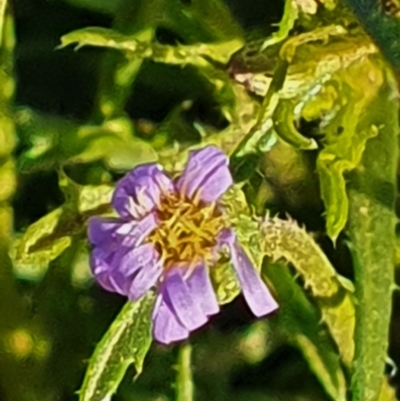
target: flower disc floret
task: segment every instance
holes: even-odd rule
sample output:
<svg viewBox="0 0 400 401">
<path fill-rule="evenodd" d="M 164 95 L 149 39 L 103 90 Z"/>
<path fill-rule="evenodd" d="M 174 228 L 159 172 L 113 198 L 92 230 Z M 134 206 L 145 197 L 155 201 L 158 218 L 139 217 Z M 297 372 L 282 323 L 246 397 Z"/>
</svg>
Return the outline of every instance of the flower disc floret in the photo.
<svg viewBox="0 0 400 401">
<path fill-rule="evenodd" d="M 161 256 L 163 263 L 164 269 L 168 269 L 174 266 L 195 266 L 200 263 L 212 263 L 215 258 L 213 252 L 217 244 L 218 235 L 225 226 L 225 222 L 222 214 L 215 202 L 209 205 L 197 200 L 192 200 L 175 193 L 165 195 L 161 198 L 159 207 L 156 212 L 156 216 L 158 223 L 158 227 L 148 236 L 148 241 L 153 244 Z"/>
</svg>

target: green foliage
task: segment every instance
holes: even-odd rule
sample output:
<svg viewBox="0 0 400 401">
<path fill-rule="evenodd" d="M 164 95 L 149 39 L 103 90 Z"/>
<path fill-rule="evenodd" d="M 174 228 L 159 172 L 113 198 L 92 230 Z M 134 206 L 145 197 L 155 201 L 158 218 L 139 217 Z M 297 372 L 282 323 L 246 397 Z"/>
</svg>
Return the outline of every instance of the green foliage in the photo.
<svg viewBox="0 0 400 401">
<path fill-rule="evenodd" d="M 62 254 L 72 243 L 73 238 L 81 238 L 85 233 L 85 225 L 89 216 L 110 212 L 110 202 L 113 189 L 110 185 L 89 186 L 80 186 L 74 183 L 60 172 L 60 184 L 64 190 L 66 201 L 63 206 L 59 207 L 31 225 L 21 237 L 16 239 L 12 252 L 15 268 L 21 275 L 36 276 L 43 276 L 50 262 Z"/>
<path fill-rule="evenodd" d="M 239 243 L 248 251 L 248 255 L 256 268 L 261 268 L 262 254 L 260 247 L 261 240 L 259 228 L 257 222 L 251 218 L 251 214 L 246 200 L 244 194 L 239 185 L 234 185 L 224 196 L 221 202 L 230 221 L 235 230 Z M 215 268 L 211 269 L 210 273 L 218 300 L 221 305 L 230 302 L 240 294 L 240 287 L 228 257 L 224 258 L 223 256 Z"/>
<path fill-rule="evenodd" d="M 348 216 L 348 199 L 346 193 L 344 173 L 357 167 L 360 163 L 367 141 L 378 134 L 374 124 L 366 125 L 363 120 L 365 116 L 365 110 L 369 108 L 376 96 L 383 82 L 381 68 L 374 63 L 363 62 L 352 65 L 339 75 L 338 85 L 340 85 L 340 101 L 343 105 L 342 110 L 326 124 L 324 129 L 326 145 L 319 155 L 317 166 L 321 181 L 321 195 L 326 205 L 327 211 L 327 232 L 334 241 L 345 226 Z M 366 79 L 370 83 L 365 86 Z"/>
<path fill-rule="evenodd" d="M 271 320 L 271 324 L 285 336 L 288 342 L 301 350 L 311 369 L 318 378 L 328 394 L 330 395 L 332 400 L 346 400 L 346 386 L 345 377 L 338 357 L 336 353 L 331 340 L 326 331 L 314 329 L 320 325 L 320 315 L 317 308 L 309 301 L 304 293 L 296 283 L 286 267 L 279 265 L 272 265 L 266 263 L 262 271 L 269 283 L 271 283 L 276 292 L 280 306 L 280 312 Z"/>
<path fill-rule="evenodd" d="M 117 391 L 120 400 L 170 400 L 174 389 L 177 400 L 229 400 L 394 401 L 396 397 L 385 376 L 396 242 L 395 232 L 398 111 L 395 83 L 375 46 L 343 5 L 331 0 L 294 0 L 263 2 L 252 12 L 252 3 L 216 0 L 121 0 L 109 2 L 86 0 L 55 0 L 48 2 L 22 0 L 13 4 L 18 30 L 16 53 L 12 11 L 6 1 L 0 1 L 0 399 L 4 401 L 31 401 L 72 400 L 78 388 L 81 401 L 108 401 Z M 241 308 L 239 285 L 227 253 L 222 255 L 210 274 L 222 313 L 184 343 L 175 356 L 175 347 L 152 346 L 151 317 L 157 295 L 151 291 L 138 302 L 127 302 L 118 313 L 120 297 L 100 291 L 89 277 L 87 223 L 91 216 L 114 216 L 110 203 L 115 184 L 122 174 L 144 163 L 158 162 L 174 176 L 183 170 L 190 150 L 214 144 L 230 156 L 235 185 L 222 197 L 221 205 L 240 242 L 279 304 L 279 311 L 253 323 Z M 383 47 L 388 60 L 397 60 L 396 39 Z M 376 11 L 368 22 L 377 21 L 374 32 L 388 20 Z M 90 100 L 80 114 L 70 107 L 83 97 Z M 32 7 L 38 7 L 34 27 L 24 17 Z M 46 78 L 56 72 L 57 80 L 48 82 L 37 75 L 42 67 Z M 395 39 L 399 21 L 391 19 L 390 31 Z M 127 372 L 132 364 L 139 378 L 133 381 Z M 399 351 L 394 339 L 391 344 L 395 360 Z M 68 24 L 61 24 L 65 13 Z"/>
<path fill-rule="evenodd" d="M 125 305 L 97 346 L 89 364 L 79 395 L 81 401 L 101 401 L 109 398 L 117 389 L 129 365 L 134 364 L 138 376 L 143 368 L 143 362 L 151 344 L 151 312 L 154 306 L 155 294 L 150 292 L 139 301 L 135 303 L 129 302 Z"/>
<path fill-rule="evenodd" d="M 282 19 L 279 24 L 279 28 L 277 32 L 273 34 L 264 42 L 262 46 L 262 50 L 270 46 L 280 42 L 287 38 L 292 30 L 299 15 L 299 6 L 297 2 L 289 0 L 285 0 L 284 12 Z"/>
<path fill-rule="evenodd" d="M 21 136 L 27 148 L 19 159 L 19 169 L 25 173 L 41 170 L 49 170 L 70 164 L 91 163 L 97 161 L 102 161 L 108 169 L 119 171 L 126 171 L 139 164 L 158 160 L 157 155 L 151 145 L 142 140 L 134 137 L 134 128 L 129 120 L 124 117 L 107 120 L 100 126 L 90 124 L 78 126 L 67 120 L 52 116 L 42 115 L 28 109 L 20 109 L 16 114 L 16 122 Z"/>
<path fill-rule="evenodd" d="M 226 64 L 229 60 L 233 53 L 237 51 L 242 45 L 242 41 L 236 38 L 226 42 L 206 44 L 201 44 L 173 46 L 161 45 L 157 43 L 147 43 L 136 39 L 136 37 L 146 36 L 144 32 L 140 32 L 132 38 L 104 28 L 86 28 L 81 30 L 75 31 L 63 36 L 59 49 L 74 43 L 78 43 L 76 49 L 89 45 L 92 46 L 104 47 L 121 51 L 127 54 L 127 57 L 138 59 L 150 59 L 156 62 L 162 62 L 168 64 L 184 66 L 190 64 L 200 67 L 208 67 L 207 58 L 219 63 Z"/>
<path fill-rule="evenodd" d="M 134 65 L 144 60 L 150 60 L 156 62 L 184 67 L 191 65 L 197 67 L 202 75 L 214 86 L 217 98 L 224 106 L 223 111 L 229 120 L 231 119 L 230 112 L 233 94 L 231 93 L 231 89 L 227 82 L 227 76 L 215 70 L 213 63 L 227 64 L 233 54 L 243 46 L 243 42 L 241 38 L 237 38 L 205 44 L 201 43 L 189 45 L 179 45 L 173 46 L 163 45 L 156 42 L 152 42 L 147 39 L 152 36 L 149 30 L 139 32 L 132 36 L 127 36 L 111 30 L 103 28 L 86 28 L 81 30 L 72 32 L 62 37 L 60 48 L 67 46 L 74 43 L 78 43 L 77 49 L 86 45 L 109 48 L 123 52 L 128 62 Z M 126 75 L 126 71 L 122 71 L 121 76 L 115 78 L 116 84 L 120 81 L 122 85 L 126 80 L 122 75 Z"/>
<path fill-rule="evenodd" d="M 326 324 L 339 349 L 341 358 L 346 365 L 350 366 L 354 355 L 354 307 L 351 294 L 354 290 L 351 282 L 338 274 L 329 261 L 310 235 L 293 221 L 286 221 L 275 218 L 267 218 L 262 224 L 261 229 L 264 237 L 262 251 L 274 260 L 282 259 L 290 263 L 302 277 L 306 289 L 309 289 L 319 305 L 322 319 Z"/>
<path fill-rule="evenodd" d="M 262 129 L 271 119 L 270 127 L 286 142 L 300 149 L 313 150 L 319 146 L 314 138 L 305 138 L 297 129 L 294 123 L 301 117 L 310 121 L 320 119 L 320 129 L 323 134 L 322 147 L 318 157 L 317 170 L 320 176 L 321 195 L 326 207 L 328 234 L 334 242 L 347 223 L 348 201 L 346 193 L 344 174 L 358 166 L 367 140 L 377 134 L 372 127 L 361 129 L 364 110 L 375 97 L 382 83 L 381 68 L 373 60 L 365 57 L 377 51 L 362 34 L 338 41 L 333 38 L 346 34 L 346 30 L 340 26 L 332 25 L 311 31 L 288 40 L 279 51 L 283 59 L 290 62 L 289 66 L 282 63 L 281 67 L 276 69 L 273 80 L 268 84 L 265 98 L 258 122 L 253 128 L 251 135 Z M 332 44 L 321 47 L 320 40 L 326 42 L 331 40 Z M 364 82 L 370 82 L 366 87 Z"/>
</svg>

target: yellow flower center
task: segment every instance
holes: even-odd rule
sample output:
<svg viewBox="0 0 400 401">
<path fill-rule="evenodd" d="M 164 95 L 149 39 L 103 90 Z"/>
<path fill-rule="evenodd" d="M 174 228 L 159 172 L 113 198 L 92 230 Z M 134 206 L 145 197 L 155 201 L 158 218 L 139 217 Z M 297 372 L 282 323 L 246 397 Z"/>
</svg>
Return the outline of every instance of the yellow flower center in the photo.
<svg viewBox="0 0 400 401">
<path fill-rule="evenodd" d="M 171 194 L 161 199 L 161 205 L 157 211 L 157 215 L 159 223 L 157 228 L 149 235 L 148 240 L 153 243 L 161 255 L 163 262 L 164 268 L 168 269 L 173 266 L 183 265 L 189 267 L 195 267 L 198 262 L 203 261 L 207 263 L 211 261 L 213 257 L 212 252 L 217 243 L 217 238 L 218 234 L 225 225 L 222 214 L 215 203 L 209 205 L 205 205 L 196 200 L 188 200 L 176 194 Z"/>
</svg>

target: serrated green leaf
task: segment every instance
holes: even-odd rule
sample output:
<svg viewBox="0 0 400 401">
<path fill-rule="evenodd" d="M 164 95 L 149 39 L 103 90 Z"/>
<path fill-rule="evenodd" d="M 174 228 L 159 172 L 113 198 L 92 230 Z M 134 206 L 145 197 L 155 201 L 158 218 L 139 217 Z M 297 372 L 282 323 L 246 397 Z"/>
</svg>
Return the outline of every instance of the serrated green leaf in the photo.
<svg viewBox="0 0 400 401">
<path fill-rule="evenodd" d="M 235 184 L 225 193 L 221 200 L 224 210 L 229 219 L 230 223 L 234 229 L 237 238 L 241 245 L 250 251 L 253 261 L 253 262 L 257 269 L 260 269 L 262 257 L 261 246 L 262 234 L 260 234 L 259 223 L 252 215 L 244 193 L 240 184 Z"/>
<path fill-rule="evenodd" d="M 263 236 L 262 252 L 274 260 L 282 259 L 291 264 L 302 277 L 305 283 L 305 287 L 309 290 L 321 309 L 322 317 L 338 347 L 341 358 L 346 365 L 350 366 L 354 355 L 354 334 L 355 316 L 353 300 L 351 294 L 354 290 L 352 283 L 343 277 L 339 276 L 325 255 L 309 234 L 292 220 L 287 221 L 276 218 L 267 218 L 262 223 L 261 228 Z"/>
<path fill-rule="evenodd" d="M 220 202 L 239 243 L 245 250 L 256 270 L 260 271 L 263 257 L 265 251 L 263 247 L 264 238 L 263 234 L 260 230 L 260 221 L 253 216 L 241 187 L 241 185 L 235 184 L 225 193 Z M 210 270 L 210 274 L 218 300 L 222 304 L 230 302 L 240 293 L 241 289 L 228 257 L 222 257 L 219 263 Z"/>
<path fill-rule="evenodd" d="M 240 243 L 246 250 L 256 269 L 260 269 L 262 255 L 260 251 L 259 229 L 256 221 L 251 218 L 250 211 L 246 200 L 244 194 L 239 185 L 233 185 L 223 196 L 221 203 Z M 235 273 L 228 258 L 223 258 L 217 265 L 210 269 L 210 275 L 219 303 L 224 304 L 230 302 L 239 294 L 241 290 Z"/>
<path fill-rule="evenodd" d="M 301 116 L 307 119 L 322 119 L 321 129 L 325 135 L 323 142 L 323 148 L 318 157 L 317 167 L 321 180 L 321 194 L 327 210 L 327 232 L 334 241 L 346 224 L 348 209 L 344 174 L 358 166 L 366 141 L 377 134 L 373 126 L 360 128 L 359 121 L 382 82 L 379 72 L 379 67 L 369 56 L 376 53 L 376 49 L 363 35 L 351 36 L 344 36 L 347 32 L 341 25 L 330 25 L 290 38 L 281 48 L 280 57 L 288 62 L 287 72 L 284 71 L 284 65 L 281 61 L 283 77 L 278 80 L 277 73 L 280 69 L 279 64 L 273 78 L 270 82 L 258 123 L 254 126 L 252 131 L 262 130 L 265 134 L 266 128 L 261 128 L 272 118 L 275 130 L 281 138 L 296 147 L 306 149 L 316 149 L 316 141 L 302 136 L 297 130 L 293 122 Z M 271 86 L 274 81 L 282 81 L 282 89 L 271 90 Z M 332 40 L 332 44 L 321 46 L 320 41 L 328 42 L 332 36 L 341 40 Z M 370 81 L 370 85 L 364 91 L 365 83 Z M 269 107 L 273 113 L 266 113 Z M 328 85 L 332 91 L 326 90 Z M 270 123 L 267 128 L 272 128 Z"/>
<path fill-rule="evenodd" d="M 311 369 L 333 401 L 346 401 L 346 382 L 339 358 L 336 352 L 334 344 L 329 337 L 327 333 L 320 329 L 320 316 L 318 310 L 307 298 L 302 290 L 296 283 L 286 267 L 281 265 L 274 265 L 265 263 L 263 267 L 263 275 L 267 280 L 276 290 L 275 294 L 280 308 L 277 314 L 270 318 L 271 322 L 277 329 L 282 331 L 288 342 L 300 349 L 308 363 Z"/>
<path fill-rule="evenodd" d="M 239 295 L 241 291 L 241 289 L 235 273 L 229 260 L 220 260 L 210 271 L 210 278 L 219 304 L 221 305 L 229 303 Z"/>
<path fill-rule="evenodd" d="M 151 317 L 155 299 L 155 293 L 149 292 L 137 302 L 127 302 L 97 346 L 95 351 L 90 361 L 79 395 L 79 401 L 102 401 L 109 400 L 111 395 L 115 393 L 128 367 L 132 364 L 134 364 L 137 374 L 141 373 L 145 357 L 150 347 L 152 339 L 151 328 Z"/>
<path fill-rule="evenodd" d="M 346 192 L 346 183 L 344 174 L 356 168 L 360 163 L 367 141 L 377 135 L 377 127 L 371 125 L 365 126 L 362 120 L 368 107 L 376 95 L 383 82 L 383 77 L 379 67 L 372 60 L 366 59 L 351 65 L 345 70 L 338 73 L 335 80 L 339 86 L 340 100 L 339 112 L 327 121 L 324 128 L 325 136 L 325 145 L 317 158 L 317 170 L 320 177 L 321 195 L 326 208 L 327 220 L 327 233 L 334 241 L 345 226 L 348 218 L 348 198 Z M 366 86 L 365 82 L 370 82 Z"/>
</svg>

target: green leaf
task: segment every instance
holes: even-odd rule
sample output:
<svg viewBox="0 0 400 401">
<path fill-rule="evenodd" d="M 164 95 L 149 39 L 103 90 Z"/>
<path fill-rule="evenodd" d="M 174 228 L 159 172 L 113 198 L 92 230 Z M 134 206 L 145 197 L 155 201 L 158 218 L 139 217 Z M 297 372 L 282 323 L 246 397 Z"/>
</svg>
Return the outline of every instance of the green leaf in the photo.
<svg viewBox="0 0 400 401">
<path fill-rule="evenodd" d="M 77 42 L 77 48 L 87 45 L 110 48 L 121 51 L 125 56 L 125 60 L 120 60 L 113 78 L 113 85 L 121 88 L 122 93 L 116 93 L 115 87 L 111 87 L 101 94 L 101 113 L 108 117 L 115 115 L 116 101 L 124 101 L 125 95 L 121 95 L 128 90 L 141 66 L 141 61 L 147 59 L 159 63 L 182 66 L 193 65 L 199 68 L 202 75 L 213 85 L 217 101 L 221 103 L 223 112 L 227 115 L 228 120 L 233 96 L 229 83 L 229 78 L 226 73 L 216 69 L 212 62 L 220 64 L 227 64 L 234 53 L 242 47 L 244 43 L 241 36 L 233 37 L 208 43 L 197 43 L 186 45 L 169 46 L 153 41 L 153 28 L 147 28 L 130 36 L 108 29 L 91 27 L 69 33 L 61 38 L 61 48 Z"/>
<path fill-rule="evenodd" d="M 174 46 L 162 45 L 158 43 L 151 43 L 139 40 L 134 36 L 127 36 L 106 28 L 102 28 L 90 27 L 71 32 L 63 36 L 62 35 L 60 49 L 71 44 L 77 43 L 76 49 L 86 46 L 93 46 L 110 48 L 121 51 L 131 58 L 144 59 L 150 59 L 156 62 L 184 66 L 190 64 L 202 67 L 207 67 L 209 63 L 207 59 L 220 63 L 225 64 L 229 61 L 232 55 L 243 46 L 243 42 L 240 38 L 235 38 L 228 41 L 207 44 L 203 43 L 188 45 L 180 45 Z"/>
<path fill-rule="evenodd" d="M 239 243 L 245 250 L 256 270 L 260 271 L 263 257 L 265 251 L 263 247 L 264 239 L 263 234 L 260 230 L 260 223 L 259 219 L 255 218 L 252 214 L 240 185 L 236 184 L 231 187 L 224 195 L 221 200 L 221 204 Z M 228 255 L 222 255 L 221 259 L 217 265 L 210 269 L 210 274 L 219 303 L 222 304 L 232 301 L 241 291 L 236 275 L 231 265 Z"/>
<path fill-rule="evenodd" d="M 56 116 L 36 112 L 29 108 L 26 107 L 18 109 L 15 113 L 15 120 L 20 140 L 25 150 L 18 159 L 18 167 L 20 171 L 30 173 L 39 170 L 48 170 L 56 168 L 72 155 L 80 151 L 84 144 L 79 141 L 77 137 L 78 126 L 67 120 Z"/>
<path fill-rule="evenodd" d="M 206 42 L 224 40 L 229 38 L 242 36 L 242 30 L 239 24 L 231 13 L 229 8 L 225 1 L 221 0 L 191 0 L 190 3 L 184 3 L 180 0 L 137 0 L 133 2 L 130 0 L 122 0 L 116 14 L 115 22 L 115 26 L 119 31 L 130 34 L 148 28 L 155 29 L 160 26 L 167 28 L 181 37 L 185 43 Z"/>
<path fill-rule="evenodd" d="M 309 290 L 321 309 L 322 317 L 338 347 L 341 358 L 346 365 L 350 366 L 354 355 L 354 327 L 355 323 L 354 314 L 354 306 L 351 293 L 354 291 L 352 283 L 343 277 L 339 276 L 323 252 L 308 233 L 297 225 L 295 221 L 267 217 L 261 224 L 263 238 L 262 245 L 262 253 L 276 261 L 282 259 L 291 264 L 304 280 L 305 288 Z"/>
<path fill-rule="evenodd" d="M 359 165 L 368 140 L 376 136 L 378 132 L 377 127 L 372 125 L 366 126 L 362 120 L 365 114 L 365 110 L 369 109 L 371 103 L 376 96 L 379 89 L 383 83 L 383 77 L 379 67 L 372 61 L 367 58 L 354 63 L 336 75 L 335 81 L 338 86 L 339 97 L 337 106 L 340 111 L 324 123 L 325 145 L 317 158 L 317 170 L 320 177 L 321 195 L 326 207 L 327 221 L 327 233 L 334 241 L 345 226 L 348 218 L 348 198 L 346 192 L 346 183 L 344 175 Z M 365 82 L 370 82 L 366 86 Z"/>
<path fill-rule="evenodd" d="M 228 217 L 229 221 L 233 228 L 240 244 L 247 249 L 254 265 L 258 270 L 261 269 L 261 262 L 263 257 L 261 249 L 262 249 L 262 240 L 263 238 L 259 228 L 259 222 L 253 217 L 245 196 L 240 184 L 236 184 L 231 187 L 224 195 L 221 201 L 224 211 Z"/>
<path fill-rule="evenodd" d="M 285 0 L 284 13 L 282 18 L 279 24 L 279 28 L 277 32 L 273 33 L 273 35 L 264 42 L 262 46 L 261 50 L 266 49 L 266 48 L 282 41 L 287 38 L 291 30 L 292 30 L 299 15 L 299 7 L 296 1 L 290 0 Z"/>
<path fill-rule="evenodd" d="M 327 333 L 320 328 L 320 317 L 318 309 L 310 302 L 289 272 L 287 267 L 281 265 L 263 264 L 263 275 L 276 291 L 276 296 L 280 309 L 273 317 L 269 318 L 277 330 L 281 330 L 288 342 L 301 350 L 311 369 L 333 401 L 346 401 L 346 395 L 347 389 L 344 374 L 342 370 L 340 360 L 336 352 L 334 344 Z"/>
<path fill-rule="evenodd" d="M 225 1 L 221 0 L 192 0 L 184 4 L 179 0 L 137 0 L 133 2 L 129 0 L 122 0 L 114 21 L 114 28 L 119 32 L 129 35 L 134 35 L 139 39 L 149 43 L 156 40 L 155 33 L 157 28 L 161 27 L 175 33 L 185 44 L 227 42 L 235 38 L 243 39 L 243 33 L 241 27 L 232 15 Z M 120 54 L 113 54 L 109 53 L 106 57 L 100 80 L 99 101 L 99 114 L 103 117 L 108 118 L 121 113 L 131 91 L 131 87 L 141 66 L 142 59 L 123 59 Z M 146 34 L 139 38 L 139 32 L 147 32 Z"/>
<path fill-rule="evenodd" d="M 285 141 L 290 144 L 299 149 L 309 150 L 313 150 L 319 148 L 315 140 L 311 138 L 307 138 L 299 133 L 294 125 L 293 121 L 294 109 L 295 105 L 291 102 L 286 100 L 281 100 L 275 109 L 273 117 L 274 121 L 274 127 L 277 134 Z"/>
<path fill-rule="evenodd" d="M 135 137 L 135 133 L 131 121 L 124 117 L 109 119 L 101 125 L 83 125 L 79 127 L 64 119 L 49 115 L 39 114 L 27 108 L 22 108 L 16 114 L 16 121 L 20 137 L 27 150 L 19 157 L 18 164 L 21 171 L 29 173 L 38 170 L 45 170 L 54 169 L 66 164 L 89 163 L 100 160 L 111 170 L 122 171 L 127 171 L 139 164 L 157 160 L 157 155 L 151 145 Z"/>
<path fill-rule="evenodd" d="M 126 117 L 115 119 L 111 119 L 107 121 L 101 126 L 82 126 L 78 131 L 78 140 L 81 144 L 81 151 L 69 156 L 68 163 L 90 163 L 101 159 L 109 169 L 116 171 L 128 171 L 139 165 L 144 163 L 155 162 L 158 158 L 157 154 L 150 144 L 134 137 L 132 124 Z"/>
<path fill-rule="evenodd" d="M 221 305 L 229 303 L 239 295 L 241 291 L 241 289 L 235 273 L 233 269 L 229 259 L 227 258 L 219 261 L 217 263 L 209 272 L 212 284 L 219 303 Z"/>
<path fill-rule="evenodd" d="M 134 303 L 128 301 L 123 308 L 97 346 L 95 351 L 90 361 L 79 395 L 79 401 L 101 401 L 109 400 L 111 395 L 115 393 L 128 367 L 133 363 L 138 376 L 141 373 L 145 357 L 150 347 L 152 341 L 151 326 L 151 317 L 155 299 L 155 293 L 149 292 L 140 300 Z"/>
<path fill-rule="evenodd" d="M 50 262 L 56 258 L 66 249 L 71 245 L 71 236 L 65 233 L 52 237 L 54 233 L 59 225 L 64 209 L 60 207 L 51 212 L 36 222 L 29 226 L 27 230 L 22 237 L 16 239 L 12 252 L 16 272 L 22 275 L 31 276 L 37 276 L 42 275 Z M 46 240 L 51 237 L 51 240 Z"/>
<path fill-rule="evenodd" d="M 262 255 L 259 244 L 261 243 L 260 234 L 257 222 L 252 219 L 248 205 L 243 192 L 239 185 L 234 185 L 223 196 L 221 203 L 232 227 L 233 227 L 238 240 L 246 250 L 256 269 L 260 269 Z M 234 272 L 228 257 L 222 257 L 218 264 L 210 270 L 210 276 L 220 304 L 228 303 L 234 299 L 241 291 L 235 272 Z"/>
<path fill-rule="evenodd" d="M 87 220 L 91 216 L 110 212 L 110 204 L 113 187 L 108 185 L 90 186 L 81 186 L 74 183 L 65 176 L 61 176 L 60 183 L 67 199 L 64 205 L 54 210 L 28 227 L 24 234 L 15 240 L 11 252 L 16 272 L 22 276 L 29 277 L 41 277 L 45 273 L 50 262 L 62 254 L 71 244 L 73 239 L 81 237 L 85 233 Z"/>
</svg>

